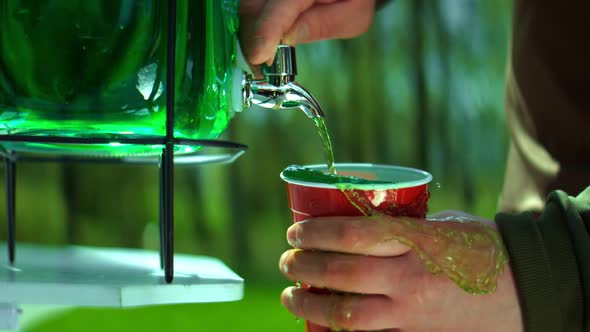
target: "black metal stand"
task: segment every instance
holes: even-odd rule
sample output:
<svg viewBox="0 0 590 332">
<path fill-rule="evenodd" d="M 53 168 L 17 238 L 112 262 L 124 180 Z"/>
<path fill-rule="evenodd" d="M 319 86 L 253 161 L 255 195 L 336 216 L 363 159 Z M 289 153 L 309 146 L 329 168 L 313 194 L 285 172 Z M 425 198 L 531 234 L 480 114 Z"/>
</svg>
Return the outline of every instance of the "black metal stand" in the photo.
<svg viewBox="0 0 590 332">
<path fill-rule="evenodd" d="M 172 138 L 171 142 L 166 142 L 167 138 L 153 138 L 148 140 L 142 139 L 138 141 L 127 139 L 125 143 L 136 144 L 163 144 L 161 156 L 143 157 L 130 156 L 117 158 L 95 158 L 80 156 L 54 156 L 0 151 L 0 158 L 4 158 L 7 220 L 7 234 L 8 256 L 10 264 L 14 264 L 15 260 L 16 198 L 16 167 L 18 162 L 71 162 L 94 163 L 121 163 L 141 165 L 152 164 L 159 164 L 160 172 L 159 178 L 160 186 L 159 203 L 160 209 L 160 266 L 164 269 L 166 283 L 172 282 L 174 271 L 174 199 L 173 174 L 175 165 L 194 165 L 231 163 L 241 156 L 247 149 L 246 145 L 227 141 L 178 139 Z M 7 141 L 56 143 L 71 143 L 72 138 L 64 137 L 49 137 L 0 135 L 0 142 Z M 189 146 L 200 146 L 204 150 L 195 153 L 175 156 L 174 151 L 176 145 Z M 77 143 L 90 145 L 104 143 L 102 139 L 90 139 L 76 138 Z M 221 148 L 233 151 L 225 154 L 219 153 L 207 154 L 207 148 Z"/>
<path fill-rule="evenodd" d="M 10 264 L 13 264 L 15 259 L 15 231 L 16 233 L 15 225 L 16 195 L 16 165 L 14 160 L 10 158 L 5 158 L 5 166 L 6 178 L 5 182 L 6 190 L 7 227 L 8 249 L 8 256 Z"/>
<path fill-rule="evenodd" d="M 161 203 L 162 209 L 161 214 L 161 241 L 160 245 L 162 258 L 161 259 L 163 262 L 166 282 L 170 283 L 173 278 L 173 265 L 174 243 L 174 214 L 173 197 L 174 193 L 173 186 L 173 160 L 174 156 L 173 151 L 173 144 L 166 144 L 162 154 L 162 162 L 160 168 L 162 182 L 160 190 L 161 192 Z"/>
<path fill-rule="evenodd" d="M 175 60 L 176 54 L 175 50 L 176 40 L 176 17 L 177 7 L 176 0 L 168 0 L 168 19 L 167 76 L 167 84 L 171 87 L 167 92 L 166 107 L 166 142 L 162 154 L 160 171 L 163 177 L 161 190 L 163 212 L 161 213 L 162 221 L 161 220 L 163 234 L 160 246 L 164 248 L 162 254 L 166 282 L 169 283 L 173 280 L 174 226 L 173 220 L 174 216 L 173 198 L 174 170 L 174 125 L 175 93 Z"/>
</svg>

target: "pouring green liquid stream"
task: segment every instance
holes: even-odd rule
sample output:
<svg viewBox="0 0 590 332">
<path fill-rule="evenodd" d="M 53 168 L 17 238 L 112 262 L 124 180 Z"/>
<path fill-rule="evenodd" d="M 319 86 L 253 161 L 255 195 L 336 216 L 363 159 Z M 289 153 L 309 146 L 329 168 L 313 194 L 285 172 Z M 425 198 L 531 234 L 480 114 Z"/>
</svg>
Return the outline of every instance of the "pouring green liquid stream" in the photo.
<svg viewBox="0 0 590 332">
<path fill-rule="evenodd" d="M 325 119 L 322 117 L 315 117 L 313 119 L 316 126 L 318 130 L 319 135 L 321 139 L 324 155 L 328 169 L 331 174 L 338 174 L 334 165 L 334 156 L 333 152 L 332 143 L 329 135 L 328 130 L 325 124 Z"/>
</svg>

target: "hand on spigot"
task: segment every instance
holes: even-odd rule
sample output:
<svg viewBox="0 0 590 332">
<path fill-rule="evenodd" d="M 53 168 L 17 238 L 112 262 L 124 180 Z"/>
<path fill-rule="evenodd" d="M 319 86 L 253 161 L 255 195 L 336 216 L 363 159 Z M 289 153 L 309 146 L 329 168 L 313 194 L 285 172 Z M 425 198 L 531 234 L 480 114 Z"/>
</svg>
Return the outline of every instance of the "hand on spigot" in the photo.
<svg viewBox="0 0 590 332">
<path fill-rule="evenodd" d="M 241 0 L 240 11 L 241 20 L 240 37 L 243 49 L 248 61 L 255 66 L 271 61 L 278 45 L 282 42 L 286 44 L 292 45 L 327 39 L 346 38 L 355 37 L 367 31 L 371 25 L 373 20 L 375 7 L 375 0 Z"/>
</svg>

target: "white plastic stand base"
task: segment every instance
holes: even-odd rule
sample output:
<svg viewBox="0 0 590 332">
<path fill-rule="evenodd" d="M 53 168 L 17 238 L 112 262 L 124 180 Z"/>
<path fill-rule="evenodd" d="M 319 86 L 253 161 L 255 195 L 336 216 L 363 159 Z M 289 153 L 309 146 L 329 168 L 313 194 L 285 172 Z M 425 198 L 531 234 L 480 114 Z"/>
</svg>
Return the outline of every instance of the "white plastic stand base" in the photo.
<svg viewBox="0 0 590 332">
<path fill-rule="evenodd" d="M 186 303 L 223 302 L 240 300 L 243 296 L 243 280 L 219 260 L 211 257 L 176 254 L 174 265 L 175 270 L 174 281 L 168 285 L 164 280 L 164 274 L 159 265 L 159 254 L 154 251 L 131 249 L 76 247 L 54 247 L 20 244 L 16 246 L 16 263 L 11 267 L 7 262 L 6 255 L 0 255 L 0 329 L 18 328 L 19 304 L 35 304 L 67 306 L 123 307 Z M 0 247 L 0 253 L 6 253 L 6 245 Z"/>
</svg>

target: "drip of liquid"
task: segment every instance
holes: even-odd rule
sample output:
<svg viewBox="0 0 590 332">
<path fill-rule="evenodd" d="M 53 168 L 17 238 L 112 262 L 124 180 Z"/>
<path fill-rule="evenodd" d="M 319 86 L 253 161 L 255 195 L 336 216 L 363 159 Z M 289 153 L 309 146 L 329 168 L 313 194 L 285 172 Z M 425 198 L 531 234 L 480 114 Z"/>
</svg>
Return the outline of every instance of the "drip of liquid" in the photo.
<svg viewBox="0 0 590 332">
<path fill-rule="evenodd" d="M 332 145 L 330 137 L 323 117 L 315 117 L 313 119 L 318 130 L 322 143 L 324 154 L 329 172 L 332 174 L 337 174 L 336 169 L 334 165 L 334 158 Z"/>
</svg>

